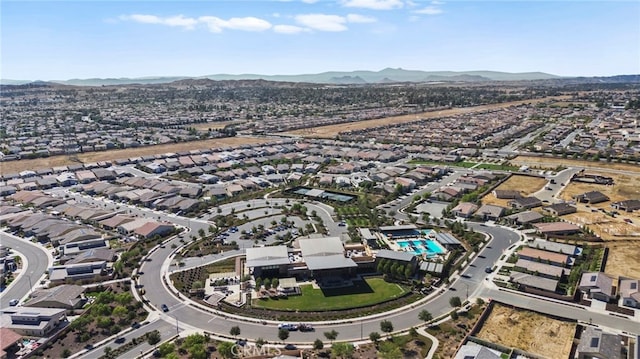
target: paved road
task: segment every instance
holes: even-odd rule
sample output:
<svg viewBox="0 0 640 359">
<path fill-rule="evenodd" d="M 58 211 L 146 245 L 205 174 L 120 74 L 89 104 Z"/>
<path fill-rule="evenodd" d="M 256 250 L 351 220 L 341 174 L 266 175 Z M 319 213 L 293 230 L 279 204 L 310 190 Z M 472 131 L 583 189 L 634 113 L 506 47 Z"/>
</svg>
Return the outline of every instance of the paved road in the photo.
<svg viewBox="0 0 640 359">
<path fill-rule="evenodd" d="M 567 184 L 568 185 L 573 175 L 581 171 L 583 168 L 571 167 L 557 173 L 556 175 L 548 178 L 549 182 L 541 189 L 532 195 L 543 201 L 547 201 L 550 203 L 554 203 L 559 202 L 558 196 Z M 556 183 L 551 183 L 552 178 Z"/>
<path fill-rule="evenodd" d="M 389 313 L 372 319 L 356 319 L 340 324 L 324 324 L 320 322 L 315 324 L 316 332 L 306 333 L 292 332 L 288 342 L 311 342 L 317 338 L 323 338 L 322 332 L 334 329 L 338 331 L 340 340 L 357 340 L 368 337 L 369 332 L 380 331 L 379 323 L 383 319 L 391 320 L 396 329 L 404 329 L 421 324 L 417 315 L 423 308 L 428 310 L 436 317 L 451 310 L 449 303 L 450 297 L 457 296 L 463 299 L 481 289 L 486 275 L 484 269 L 497 261 L 505 249 L 520 238 L 518 234 L 512 231 L 496 227 L 484 227 L 479 224 L 470 224 L 475 228 L 484 230 L 494 236 L 489 246 L 484 248 L 468 268 L 461 273 L 462 277 L 448 290 L 427 303 Z M 171 324 L 177 317 L 181 323 L 188 323 L 190 326 L 227 336 L 231 326 L 236 325 L 240 327 L 242 338 L 262 338 L 272 341 L 277 341 L 277 327 L 275 323 L 264 324 L 231 318 L 224 314 L 214 314 L 203 311 L 196 307 L 188 304 L 167 291 L 160 283 L 160 273 L 168 268 L 163 268 L 162 261 L 172 250 L 168 246 L 150 254 L 151 261 L 144 264 L 142 268 L 145 274 L 141 276 L 140 283 L 144 285 L 147 292 L 145 296 L 156 309 L 162 304 L 167 304 L 170 309 L 168 313 L 160 313 L 161 317 Z M 236 252 L 219 255 L 220 258 L 234 256 Z"/>
<path fill-rule="evenodd" d="M 115 349 L 128 343 L 134 338 L 138 337 L 154 330 L 158 330 L 160 334 L 162 341 L 166 340 L 177 334 L 175 322 L 172 324 L 162 320 L 158 320 L 142 326 L 139 330 L 129 332 L 120 336 L 126 338 L 125 342 L 119 344 L 114 342 L 115 338 L 109 341 L 103 345 L 80 356 L 83 359 L 96 359 L 104 355 L 104 348 L 109 347 Z M 144 341 L 121 355 L 120 358 L 134 358 L 140 355 L 141 352 L 145 352 L 154 347 Z M 179 328 L 179 332 L 183 330 L 183 328 Z"/>
<path fill-rule="evenodd" d="M 0 307 L 8 306 L 8 302 L 12 299 L 21 299 L 30 293 L 32 287 L 36 286 L 39 282 L 42 275 L 46 272 L 48 267 L 52 265 L 51 261 L 46 249 L 40 245 L 2 231 L 0 231 L 0 243 L 4 246 L 9 247 L 20 253 L 27 258 L 27 263 L 23 263 L 23 267 L 17 278 L 0 294 Z"/>
</svg>

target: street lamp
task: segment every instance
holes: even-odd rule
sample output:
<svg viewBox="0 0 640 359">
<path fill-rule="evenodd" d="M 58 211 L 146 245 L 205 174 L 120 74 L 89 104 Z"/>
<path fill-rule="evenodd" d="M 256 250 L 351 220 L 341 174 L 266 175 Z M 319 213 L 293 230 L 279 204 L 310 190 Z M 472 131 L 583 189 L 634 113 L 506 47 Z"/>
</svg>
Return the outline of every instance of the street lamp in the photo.
<svg viewBox="0 0 640 359">
<path fill-rule="evenodd" d="M 463 283 L 466 287 L 466 299 L 468 302 L 469 296 L 469 288 L 467 283 Z"/>
</svg>

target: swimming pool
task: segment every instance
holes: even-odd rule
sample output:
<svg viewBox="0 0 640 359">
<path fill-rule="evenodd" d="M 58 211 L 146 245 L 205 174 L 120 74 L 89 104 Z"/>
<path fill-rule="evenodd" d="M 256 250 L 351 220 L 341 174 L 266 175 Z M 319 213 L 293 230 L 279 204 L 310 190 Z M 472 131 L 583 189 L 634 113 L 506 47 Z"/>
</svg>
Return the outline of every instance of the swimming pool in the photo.
<svg viewBox="0 0 640 359">
<path fill-rule="evenodd" d="M 401 249 L 410 252 L 412 252 L 416 255 L 421 255 L 426 254 L 427 258 L 435 255 L 444 253 L 445 250 L 439 244 L 432 240 L 416 239 L 412 240 L 397 240 L 395 241 Z"/>
</svg>

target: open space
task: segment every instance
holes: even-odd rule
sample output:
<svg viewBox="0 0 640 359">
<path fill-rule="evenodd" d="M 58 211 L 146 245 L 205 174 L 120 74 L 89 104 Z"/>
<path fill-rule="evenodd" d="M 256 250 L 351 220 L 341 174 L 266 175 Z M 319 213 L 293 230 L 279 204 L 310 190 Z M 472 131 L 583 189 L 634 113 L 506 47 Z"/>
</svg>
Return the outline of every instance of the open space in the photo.
<svg viewBox="0 0 640 359">
<path fill-rule="evenodd" d="M 319 311 L 328 310 L 337 310 L 372 305 L 395 298 L 400 297 L 409 290 L 395 283 L 387 283 L 381 278 L 368 278 L 364 281 L 354 281 L 354 285 L 350 287 L 327 289 L 315 289 L 311 284 L 299 286 L 303 295 L 293 296 L 282 299 L 256 299 L 251 304 L 255 307 L 279 310 Z"/>
<path fill-rule="evenodd" d="M 543 178 L 531 176 L 517 175 L 512 175 L 511 177 L 497 187 L 496 190 L 514 190 L 519 191 L 522 196 L 526 197 L 540 190 L 547 182 L 547 180 Z M 506 207 L 508 207 L 508 203 L 509 199 L 497 199 L 492 193 L 488 193 L 482 200 L 482 204 L 491 204 Z"/>
<path fill-rule="evenodd" d="M 437 118 L 502 108 L 529 103 L 537 103 L 567 97 L 565 96 L 557 96 L 544 98 L 485 105 L 463 108 L 458 108 L 414 114 L 388 117 L 384 118 L 362 121 L 302 129 L 289 132 L 287 134 L 306 137 L 333 138 L 341 132 L 364 129 L 381 126 L 417 121 L 423 119 Z"/>
<path fill-rule="evenodd" d="M 614 217 L 610 214 L 613 210 L 610 203 L 627 199 L 640 199 L 640 174 L 636 176 L 604 172 L 588 171 L 590 173 L 612 177 L 615 181 L 613 186 L 574 182 L 570 183 L 560 195 L 563 200 L 571 200 L 572 196 L 590 191 L 600 191 L 609 197 L 610 201 L 590 205 L 578 203 L 576 206 L 579 212 L 563 216 L 563 219 L 581 226 L 586 226 L 603 239 L 608 242 L 609 254 L 605 270 L 606 273 L 616 276 L 623 276 L 640 277 L 640 269 L 637 264 L 640 257 L 640 215 L 638 211 L 630 213 L 622 212 Z M 628 224 L 625 219 L 632 222 Z"/>
<path fill-rule="evenodd" d="M 523 156 L 519 156 L 514 159 L 510 160 L 510 163 L 515 166 L 519 166 L 526 165 L 532 167 L 542 167 L 552 169 L 559 166 L 568 167 L 594 167 L 610 169 L 640 173 L 640 166 L 635 164 L 606 162 L 597 162 L 565 158 L 555 157 L 545 157 Z"/>
<path fill-rule="evenodd" d="M 106 151 L 82 153 L 77 154 L 78 160 L 82 163 L 92 163 L 100 161 L 111 161 L 117 159 L 159 154 L 170 152 L 177 152 L 198 149 L 215 148 L 248 144 L 256 144 L 268 142 L 271 139 L 252 137 L 229 137 L 224 138 L 159 145 Z M 27 170 L 34 170 L 54 167 L 78 163 L 64 155 L 43 158 L 31 159 L 25 159 L 17 161 L 12 161 L 0 162 L 0 167 L 3 173 L 15 173 Z"/>
<path fill-rule="evenodd" d="M 530 311 L 508 307 L 498 304 L 492 307 L 491 313 L 476 336 L 483 339 L 505 346 L 518 348 L 528 352 L 550 358 L 568 358 L 571 348 L 576 327 L 575 323 L 559 320 Z"/>
</svg>

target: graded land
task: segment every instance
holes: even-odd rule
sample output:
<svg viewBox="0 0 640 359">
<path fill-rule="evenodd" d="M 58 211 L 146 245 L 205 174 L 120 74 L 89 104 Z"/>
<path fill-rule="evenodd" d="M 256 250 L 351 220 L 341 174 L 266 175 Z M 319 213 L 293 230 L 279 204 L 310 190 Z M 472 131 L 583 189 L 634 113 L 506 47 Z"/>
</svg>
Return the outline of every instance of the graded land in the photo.
<svg viewBox="0 0 640 359">
<path fill-rule="evenodd" d="M 518 156 L 508 162 L 514 166 L 519 166 L 526 165 L 532 168 L 536 167 L 541 168 L 553 169 L 560 166 L 565 167 L 601 168 L 606 169 L 611 169 L 619 171 L 625 171 L 639 173 L 640 175 L 640 168 L 637 164 L 609 162 L 599 161 L 600 162 L 565 158 L 534 156 Z"/>
<path fill-rule="evenodd" d="M 569 357 L 577 324 L 571 322 L 558 320 L 535 312 L 496 304 L 492 308 L 489 316 L 482 326 L 476 337 L 508 347 L 514 347 L 535 354 L 550 358 L 565 358 Z"/>
<path fill-rule="evenodd" d="M 283 134 L 306 137 L 317 138 L 335 138 L 340 132 L 366 129 L 374 127 L 412 122 L 427 119 L 438 118 L 504 108 L 526 104 L 532 104 L 547 101 L 568 98 L 568 96 L 556 96 L 550 97 L 492 104 L 462 108 L 457 108 L 405 115 L 387 117 L 383 118 L 346 123 L 324 126 L 313 127 L 286 132 Z"/>
<path fill-rule="evenodd" d="M 158 145 L 94 152 L 78 153 L 76 156 L 80 163 L 92 163 L 100 161 L 112 161 L 116 159 L 127 158 L 159 154 L 170 152 L 178 152 L 196 149 L 215 148 L 248 144 L 257 144 L 272 141 L 268 138 L 248 137 L 227 137 L 223 138 Z M 43 158 L 31 159 L 25 159 L 13 161 L 0 162 L 0 173 L 17 173 L 26 170 L 35 170 L 73 164 L 78 162 L 65 155 L 60 155 Z"/>
<path fill-rule="evenodd" d="M 547 182 L 546 178 L 532 176 L 518 175 L 512 175 L 511 177 L 494 189 L 497 190 L 512 190 L 519 191 L 523 197 L 527 197 L 541 189 Z M 495 197 L 492 192 L 482 198 L 482 203 L 500 206 L 507 208 L 509 208 L 508 203 L 511 199 L 500 199 Z"/>
<path fill-rule="evenodd" d="M 586 173 L 612 177 L 615 185 L 610 186 L 595 184 L 575 182 L 570 182 L 560 194 L 558 198 L 568 201 L 573 200 L 573 196 L 591 191 L 600 191 L 611 199 L 605 202 L 594 204 L 588 204 L 576 203 L 577 213 L 566 215 L 561 218 L 580 226 L 586 226 L 603 239 L 609 251 L 605 272 L 613 276 L 627 276 L 636 278 L 640 277 L 640 267 L 637 265 L 640 257 L 640 211 L 630 212 L 619 211 L 617 215 L 612 215 L 611 203 L 627 199 L 640 199 L 640 172 L 636 175 L 621 174 L 606 172 L 586 171 Z"/>
</svg>

